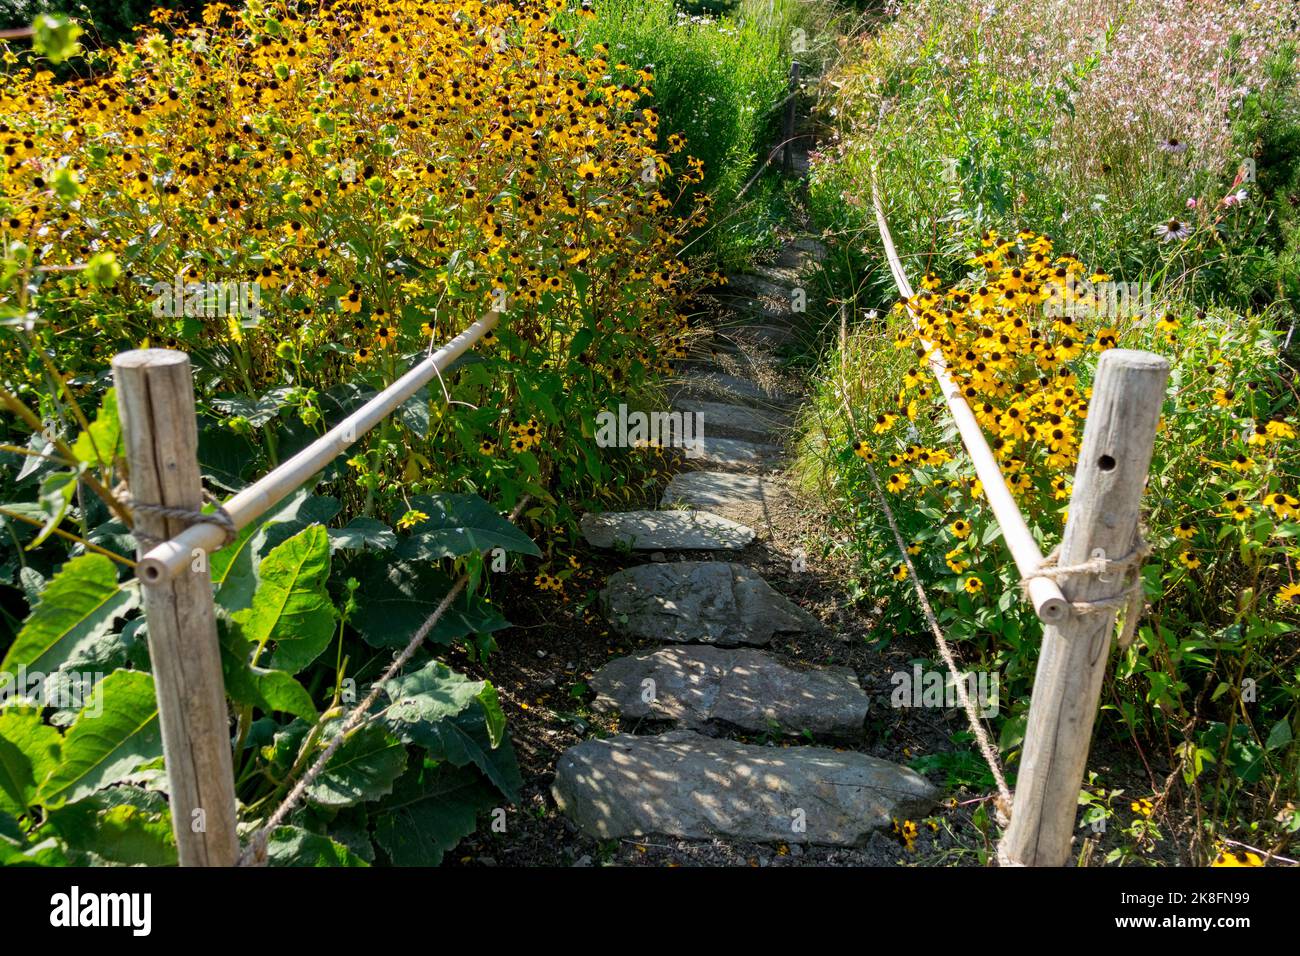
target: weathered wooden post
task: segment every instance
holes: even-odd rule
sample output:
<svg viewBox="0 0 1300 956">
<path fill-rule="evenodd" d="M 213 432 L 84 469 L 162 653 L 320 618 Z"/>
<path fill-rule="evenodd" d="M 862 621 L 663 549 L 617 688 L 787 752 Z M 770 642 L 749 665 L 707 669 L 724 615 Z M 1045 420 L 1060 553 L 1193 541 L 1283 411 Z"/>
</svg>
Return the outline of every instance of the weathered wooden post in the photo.
<svg viewBox="0 0 1300 956">
<path fill-rule="evenodd" d="M 797 93 L 799 85 L 800 63 L 795 59 L 791 64 L 788 96 L 785 105 L 782 130 L 783 152 L 783 172 L 786 176 L 793 172 L 793 162 L 792 145 L 794 136 L 797 101 Z"/>
<path fill-rule="evenodd" d="M 1063 622 L 1046 627 L 1034 685 L 1010 825 L 999 846 L 999 860 L 1008 865 L 1063 866 L 1068 860 L 1082 781 L 1115 621 L 1114 602 L 1131 576 L 1118 566 L 1110 573 L 1064 573 L 1058 582 L 1070 603 L 1099 602 L 1091 613 L 1073 609 Z M 1165 359 L 1151 353 L 1117 349 L 1102 353 L 1088 411 L 1071 500 L 1057 564 L 1062 570 L 1100 557 L 1119 563 L 1133 555 L 1139 541 L 1139 511 L 1170 366 Z"/>
<path fill-rule="evenodd" d="M 207 553 L 196 554 L 188 569 L 168 579 L 141 582 L 170 793 L 170 805 L 181 866 L 234 866 L 238 853 L 231 742 Z M 112 364 L 125 442 L 139 558 L 159 541 L 171 539 L 194 521 L 157 512 L 151 506 L 198 513 L 202 504 L 201 477 L 197 457 L 197 429 L 190 362 L 185 352 L 145 348 L 118 354 Z"/>
</svg>

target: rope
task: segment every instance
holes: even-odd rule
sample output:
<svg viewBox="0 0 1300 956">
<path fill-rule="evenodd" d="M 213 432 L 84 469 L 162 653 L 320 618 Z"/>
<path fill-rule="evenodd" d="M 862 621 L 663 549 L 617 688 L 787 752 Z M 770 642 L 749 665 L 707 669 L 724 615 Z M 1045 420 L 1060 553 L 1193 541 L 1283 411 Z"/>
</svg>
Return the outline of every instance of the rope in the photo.
<svg viewBox="0 0 1300 956">
<path fill-rule="evenodd" d="M 223 548 L 237 537 L 238 531 L 232 518 L 222 505 L 217 502 L 214 511 L 206 512 L 201 510 L 136 501 L 126 486 L 123 482 L 114 491 L 114 497 L 134 514 L 147 514 L 167 519 L 182 521 L 188 526 L 203 523 L 213 524 L 224 530 Z M 135 523 L 131 530 L 134 537 L 150 548 L 166 540 L 144 532 Z M 212 499 L 205 490 L 204 498 Z"/>
<path fill-rule="evenodd" d="M 995 806 L 999 825 L 1005 829 L 1009 825 L 1013 799 L 997 754 L 975 706 L 968 693 L 955 659 L 908 553 L 907 548 L 874 467 L 870 462 L 866 462 L 869 474 L 903 560 L 940 654 L 953 678 L 954 688 L 965 713 L 979 750 L 993 777 L 998 791 Z"/>
<path fill-rule="evenodd" d="M 1131 643 L 1145 606 L 1145 595 L 1140 571 L 1142 563 L 1151 552 L 1150 546 L 1139 533 L 1137 543 L 1129 553 L 1118 559 L 1112 559 L 1099 555 L 1084 562 L 1064 566 L 1059 564 L 1059 545 L 1050 552 L 1034 572 L 1020 580 L 1022 595 L 1027 596 L 1029 582 L 1035 578 L 1045 578 L 1061 583 L 1076 575 L 1086 574 L 1105 575 L 1119 571 L 1124 586 L 1115 595 L 1086 601 L 1070 601 L 1072 612 L 1083 615 L 1100 612 L 1124 610 L 1124 621 L 1118 640 L 1120 649 L 1126 649 Z"/>
<path fill-rule="evenodd" d="M 383 675 L 373 683 L 367 697 L 354 707 L 335 736 L 262 827 L 256 831 L 238 859 L 238 866 L 265 865 L 268 857 L 268 844 L 271 833 L 284 822 L 337 751 L 346 741 L 349 735 L 375 716 L 369 713 L 385 686 L 410 659 L 468 582 L 469 574 L 465 573 L 460 576 L 432 613 L 423 623 Z M 525 496 L 517 505 L 511 515 L 510 521 L 515 521 L 532 496 Z"/>
<path fill-rule="evenodd" d="M 994 803 L 998 824 L 1004 829 L 1009 825 L 1013 799 L 996 750 L 974 704 L 966 690 L 966 684 L 927 595 L 909 555 L 907 547 L 873 464 L 864 459 L 878 499 L 894 537 L 900 554 L 940 654 L 952 677 L 955 691 L 964 711 L 980 752 L 995 782 L 998 793 Z M 857 430 L 856 420 L 845 392 L 842 388 L 840 398 L 855 434 Z"/>
</svg>

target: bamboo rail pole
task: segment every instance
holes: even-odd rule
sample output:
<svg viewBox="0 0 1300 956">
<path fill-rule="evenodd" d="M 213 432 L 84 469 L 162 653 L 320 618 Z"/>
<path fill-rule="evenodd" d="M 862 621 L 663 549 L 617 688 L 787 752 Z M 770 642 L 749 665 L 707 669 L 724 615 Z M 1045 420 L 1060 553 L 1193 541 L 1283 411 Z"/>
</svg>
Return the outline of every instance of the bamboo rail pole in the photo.
<svg viewBox="0 0 1300 956">
<path fill-rule="evenodd" d="M 182 866 L 232 866 L 237 861 L 238 843 L 230 734 L 211 582 L 206 561 L 177 577 L 142 582 L 149 645 L 179 861 Z M 128 463 L 137 540 L 143 542 L 176 534 L 186 527 L 185 519 L 160 513 L 156 508 L 196 511 L 202 503 L 202 482 L 197 456 L 197 429 L 190 362 L 185 352 L 145 348 L 118 354 L 112 363 Z"/>
<path fill-rule="evenodd" d="M 308 446 L 224 503 L 224 508 L 237 531 L 246 527 L 281 501 L 392 412 L 475 344 L 498 323 L 500 312 L 489 311 L 445 345 L 413 367 L 399 379 Z M 213 523 L 196 523 L 144 554 L 137 563 L 136 576 L 146 585 L 170 581 L 202 554 L 206 565 L 206 555 L 219 550 L 225 542 L 225 532 Z"/>
<path fill-rule="evenodd" d="M 1077 573 L 1067 575 L 1065 587 L 1071 602 L 1096 602 L 1090 613 L 1074 613 L 1062 624 L 1046 627 L 1035 677 L 1011 820 L 999 848 L 999 861 L 1009 865 L 1062 866 L 1068 860 L 1087 757 L 1114 630 L 1116 590 L 1135 575 L 1132 587 L 1141 589 L 1141 578 L 1134 566 L 1113 574 Z M 1113 348 L 1101 354 L 1089 407 L 1059 560 L 1061 569 L 1083 565 L 1096 558 L 1140 564 L 1139 512 L 1170 364 L 1157 354 Z"/>
<path fill-rule="evenodd" d="M 984 493 L 1021 577 L 1028 580 L 1027 589 L 1029 599 L 1038 618 L 1046 624 L 1057 624 L 1068 619 L 1070 608 L 1059 586 L 1048 578 L 1034 577 L 1043 564 L 1043 555 L 1006 483 L 998 464 L 969 405 L 952 379 L 941 351 L 930 341 L 921 336 L 930 368 L 935 377 L 983 488 Z M 910 300 L 914 294 L 895 249 L 873 174 L 872 192 L 876 219 L 889 266 L 900 294 Z M 909 306 L 908 313 L 920 337 L 920 326 Z"/>
</svg>

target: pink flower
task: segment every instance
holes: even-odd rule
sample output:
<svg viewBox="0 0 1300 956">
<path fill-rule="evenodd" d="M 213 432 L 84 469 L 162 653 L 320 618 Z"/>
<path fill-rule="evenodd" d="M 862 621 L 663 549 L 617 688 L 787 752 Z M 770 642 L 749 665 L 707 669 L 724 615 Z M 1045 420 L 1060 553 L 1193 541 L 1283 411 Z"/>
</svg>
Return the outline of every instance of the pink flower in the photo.
<svg viewBox="0 0 1300 956">
<path fill-rule="evenodd" d="M 1186 200 L 1186 208 L 1190 210 L 1192 209 L 1196 209 L 1198 205 L 1198 201 L 1195 197 L 1191 197 Z"/>
</svg>

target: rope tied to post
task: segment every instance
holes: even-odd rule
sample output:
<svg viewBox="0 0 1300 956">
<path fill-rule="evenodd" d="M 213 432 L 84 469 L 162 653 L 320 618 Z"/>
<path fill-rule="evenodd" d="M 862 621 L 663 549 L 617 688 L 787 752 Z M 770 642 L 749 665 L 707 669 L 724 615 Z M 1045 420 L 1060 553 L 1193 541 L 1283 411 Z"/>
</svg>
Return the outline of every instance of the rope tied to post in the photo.
<svg viewBox="0 0 1300 956">
<path fill-rule="evenodd" d="M 113 491 L 119 501 L 135 515 L 141 513 L 183 522 L 188 526 L 204 523 L 216 525 L 224 532 L 222 548 L 234 541 L 239 531 L 229 513 L 206 489 L 202 496 L 216 507 L 211 511 L 171 506 L 137 501 L 124 482 Z M 166 540 L 141 531 L 138 526 L 132 527 L 132 534 L 149 548 Z"/>
<path fill-rule="evenodd" d="M 1050 552 L 1035 571 L 1020 579 L 1021 593 L 1027 597 L 1029 582 L 1036 578 L 1046 578 L 1061 584 L 1076 575 L 1091 574 L 1102 575 L 1120 573 L 1122 587 L 1115 595 L 1085 601 L 1070 601 L 1072 612 L 1083 615 L 1107 611 L 1124 610 L 1124 619 L 1118 642 L 1121 649 L 1126 649 L 1131 643 L 1145 606 L 1145 597 L 1141 573 L 1142 563 L 1152 550 L 1139 531 L 1135 546 L 1123 557 L 1112 559 L 1102 554 L 1072 565 L 1060 565 L 1060 545 Z"/>
</svg>

